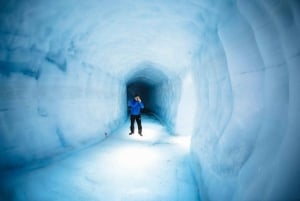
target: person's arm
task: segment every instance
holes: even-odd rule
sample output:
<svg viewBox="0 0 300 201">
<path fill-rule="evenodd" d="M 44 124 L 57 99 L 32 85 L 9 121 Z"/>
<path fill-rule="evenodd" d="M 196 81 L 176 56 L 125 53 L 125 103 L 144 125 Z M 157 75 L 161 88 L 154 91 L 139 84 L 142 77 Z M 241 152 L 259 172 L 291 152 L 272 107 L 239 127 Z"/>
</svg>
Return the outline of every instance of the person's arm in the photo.
<svg viewBox="0 0 300 201">
<path fill-rule="evenodd" d="M 144 108 L 144 104 L 141 102 L 139 102 L 141 108 L 143 109 Z"/>
<path fill-rule="evenodd" d="M 142 109 L 144 108 L 144 104 L 142 102 L 140 98 L 138 100 L 139 104 Z"/>
</svg>

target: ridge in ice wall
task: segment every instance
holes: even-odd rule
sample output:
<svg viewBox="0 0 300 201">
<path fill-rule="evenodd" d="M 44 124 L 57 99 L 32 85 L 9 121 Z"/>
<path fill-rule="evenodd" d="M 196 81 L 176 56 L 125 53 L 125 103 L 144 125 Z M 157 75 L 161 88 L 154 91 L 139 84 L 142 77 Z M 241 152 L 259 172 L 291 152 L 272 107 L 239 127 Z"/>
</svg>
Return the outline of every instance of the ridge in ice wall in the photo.
<svg viewBox="0 0 300 201">
<path fill-rule="evenodd" d="M 28 1 L 17 2 L 13 1 L 1 1 L 0 18 L 0 121 L 0 169 L 6 169 L 25 165 L 34 161 L 51 157 L 68 150 L 68 151 L 104 139 L 105 133 L 109 134 L 125 120 L 124 109 L 124 87 L 118 77 L 94 65 L 80 59 L 74 55 L 75 48 L 70 48 L 70 40 L 59 39 L 62 35 L 58 27 L 51 23 L 57 20 L 55 16 L 47 22 L 39 24 L 39 20 L 43 21 L 43 15 L 35 10 L 42 4 L 30 5 Z M 55 27 L 56 32 L 48 33 L 44 26 Z M 111 96 L 120 98 L 107 101 Z M 110 113 L 110 117 L 103 114 Z M 45 14 L 51 12 L 50 8 Z"/>
<path fill-rule="evenodd" d="M 300 61 L 299 14 L 300 7 L 298 1 L 248 1 L 240 0 L 220 12 L 220 20 L 215 27 L 217 31 L 216 35 L 206 36 L 206 52 L 201 52 L 201 58 L 196 62 L 198 66 L 196 72 L 201 79 L 196 79 L 198 83 L 198 94 L 202 103 L 198 108 L 198 125 L 192 139 L 192 155 L 194 159 L 195 173 L 197 178 L 202 199 L 207 200 L 296 200 L 300 198 L 299 190 L 300 186 L 299 136 L 300 130 L 299 123 L 300 99 L 299 101 L 300 75 L 299 65 Z"/>
<path fill-rule="evenodd" d="M 8 168 L 25 164 L 33 160 L 45 158 L 70 149 L 81 147 L 94 142 L 104 139 L 106 133 L 110 133 L 125 120 L 125 116 L 121 113 L 124 109 L 122 98 L 107 101 L 111 95 L 122 97 L 124 89 L 117 79 L 95 69 L 90 73 L 86 73 L 84 69 L 79 68 L 76 70 L 72 65 L 72 71 L 62 72 L 56 68 L 46 70 L 43 68 L 38 79 L 27 75 L 16 73 L 12 73 L 9 77 L 3 76 L 0 78 L 1 86 L 0 110 L 1 114 L 1 124 L 0 128 L 1 132 L 1 168 Z M 108 86 L 101 84 L 104 81 L 109 84 Z M 111 116 L 104 116 L 107 112 Z M 110 107 L 112 103 L 115 107 Z"/>
<path fill-rule="evenodd" d="M 300 6 L 298 0 L 251 1 L 243 0 L 231 1 L 227 0 L 211 1 L 204 0 L 172 1 L 140 1 L 136 2 L 118 1 L 99 1 L 92 0 L 79 3 L 73 0 L 58 2 L 41 1 L 33 3 L 29 1 L 9 1 L 1 1 L 0 14 L 0 134 L 0 168 L 16 166 L 47 157 L 99 140 L 126 119 L 126 100 L 124 74 L 133 71 L 139 63 L 146 61 L 159 67 L 162 72 L 173 72 L 171 76 L 166 79 L 152 91 L 155 96 L 153 106 L 163 98 L 162 110 L 156 111 L 162 118 L 168 127 L 180 130 L 187 111 L 181 106 L 186 103 L 183 95 L 195 97 L 195 103 L 187 104 L 197 110 L 188 123 L 193 134 L 191 151 L 195 173 L 199 186 L 199 190 L 202 200 L 299 200 L 299 134 L 300 95 L 299 62 L 300 43 L 299 34 Z M 196 94 L 185 85 L 184 75 L 190 74 Z M 168 89 L 164 96 L 160 96 L 161 89 Z M 153 73 L 154 78 L 159 78 L 158 74 Z"/>
</svg>

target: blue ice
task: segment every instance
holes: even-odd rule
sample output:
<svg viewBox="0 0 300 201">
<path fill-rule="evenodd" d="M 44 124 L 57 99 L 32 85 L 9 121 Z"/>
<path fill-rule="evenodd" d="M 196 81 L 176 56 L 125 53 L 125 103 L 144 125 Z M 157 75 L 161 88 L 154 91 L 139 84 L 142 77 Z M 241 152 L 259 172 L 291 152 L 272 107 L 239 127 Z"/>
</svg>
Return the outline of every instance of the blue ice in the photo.
<svg viewBox="0 0 300 201">
<path fill-rule="evenodd" d="M 129 121 L 127 122 L 114 133 L 101 142 L 74 153 L 59 157 L 59 159 L 48 161 L 47 164 L 37 164 L 33 167 L 15 171 L 2 175 L 1 188 L 5 196 L 4 200 L 11 200 L 18 201 L 29 200 L 33 201 L 48 200 L 73 201 L 92 200 L 131 201 L 135 200 L 152 201 L 162 200 L 167 201 L 182 200 L 199 201 L 198 188 L 190 167 L 189 149 L 190 141 L 190 137 L 184 136 L 170 136 L 165 127 L 152 117 L 147 116 L 143 116 L 143 138 L 136 133 L 129 137 L 128 132 Z"/>
<path fill-rule="evenodd" d="M 300 200 L 300 123 L 300 14 L 299 0 L 140 0 L 64 0 L 59 1 L 39 0 L 0 0 L 0 172 L 1 176 L 0 199 L 7 200 L 115 200 L 180 200 L 229 201 L 249 201 Z M 145 112 L 155 117 L 158 122 L 150 118 L 144 119 L 145 136 L 128 136 L 127 101 L 136 92 L 140 93 L 145 105 Z"/>
</svg>

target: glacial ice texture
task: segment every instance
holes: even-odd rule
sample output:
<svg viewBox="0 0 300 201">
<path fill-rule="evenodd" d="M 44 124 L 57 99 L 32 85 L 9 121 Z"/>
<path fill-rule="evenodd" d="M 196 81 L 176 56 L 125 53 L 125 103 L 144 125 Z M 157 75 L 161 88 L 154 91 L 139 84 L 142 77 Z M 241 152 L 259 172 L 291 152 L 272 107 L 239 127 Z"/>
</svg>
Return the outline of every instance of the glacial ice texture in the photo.
<svg viewBox="0 0 300 201">
<path fill-rule="evenodd" d="M 25 0 L 20 1 L 0 0 L 0 171 L 22 167 L 88 146 L 103 140 L 125 122 L 127 117 L 127 100 L 136 90 L 145 98 L 146 112 L 153 115 L 163 123 L 173 135 L 191 136 L 191 148 L 192 166 L 202 200 L 300 200 L 300 123 L 300 36 L 300 4 L 298 0 L 215 0 L 160 1 L 90 0 L 39 1 Z"/>
</svg>

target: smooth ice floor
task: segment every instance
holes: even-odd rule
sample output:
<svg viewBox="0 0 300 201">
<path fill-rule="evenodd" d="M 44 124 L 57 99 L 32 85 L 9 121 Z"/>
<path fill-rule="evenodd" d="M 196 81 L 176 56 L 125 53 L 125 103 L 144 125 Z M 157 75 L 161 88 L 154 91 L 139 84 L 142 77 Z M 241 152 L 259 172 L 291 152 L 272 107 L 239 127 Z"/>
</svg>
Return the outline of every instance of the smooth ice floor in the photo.
<svg viewBox="0 0 300 201">
<path fill-rule="evenodd" d="M 185 137 L 176 137 L 168 135 L 167 130 L 155 120 L 148 117 L 143 117 L 143 138 L 136 133 L 131 136 L 128 135 L 129 121 L 122 127 L 103 141 L 97 144 L 58 160 L 53 161 L 46 166 L 29 170 L 22 170 L 16 171 L 2 175 L 2 182 L 1 193 L 4 200 L 25 201 L 124 201 L 187 201 L 199 200 L 197 187 L 190 169 L 188 154 L 189 146 L 189 138 Z"/>
</svg>

